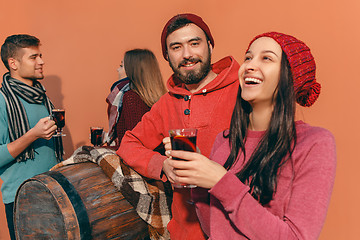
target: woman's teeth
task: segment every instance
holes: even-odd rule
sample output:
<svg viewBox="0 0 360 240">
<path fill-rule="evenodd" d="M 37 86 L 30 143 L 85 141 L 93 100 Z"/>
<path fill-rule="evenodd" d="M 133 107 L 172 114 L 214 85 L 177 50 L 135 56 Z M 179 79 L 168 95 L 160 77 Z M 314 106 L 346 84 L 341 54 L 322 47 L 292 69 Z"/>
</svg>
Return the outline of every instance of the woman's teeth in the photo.
<svg viewBox="0 0 360 240">
<path fill-rule="evenodd" d="M 262 81 L 258 79 L 254 78 L 246 78 L 244 79 L 246 84 L 260 84 Z"/>
</svg>

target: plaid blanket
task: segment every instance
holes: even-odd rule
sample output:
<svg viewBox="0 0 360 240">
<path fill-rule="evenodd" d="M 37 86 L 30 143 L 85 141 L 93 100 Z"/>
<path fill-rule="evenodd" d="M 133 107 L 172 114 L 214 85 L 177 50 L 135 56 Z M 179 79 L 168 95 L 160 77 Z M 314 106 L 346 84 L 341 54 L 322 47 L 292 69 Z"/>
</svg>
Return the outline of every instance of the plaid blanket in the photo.
<svg viewBox="0 0 360 240">
<path fill-rule="evenodd" d="M 90 161 L 99 165 L 107 176 L 109 177 L 115 186 L 123 195 L 126 199 L 135 209 L 138 214 L 144 221 L 148 223 L 149 233 L 151 239 L 159 239 L 161 240 L 170 239 L 169 233 L 166 227 L 171 218 L 171 210 L 172 192 L 171 185 L 158 180 L 150 179 L 144 177 L 140 175 L 124 163 L 120 158 L 113 150 L 106 148 L 102 148 L 87 146 L 82 146 L 75 150 L 75 151 L 70 158 L 54 166 L 51 170 L 59 168 L 63 166 L 73 164 Z"/>
</svg>

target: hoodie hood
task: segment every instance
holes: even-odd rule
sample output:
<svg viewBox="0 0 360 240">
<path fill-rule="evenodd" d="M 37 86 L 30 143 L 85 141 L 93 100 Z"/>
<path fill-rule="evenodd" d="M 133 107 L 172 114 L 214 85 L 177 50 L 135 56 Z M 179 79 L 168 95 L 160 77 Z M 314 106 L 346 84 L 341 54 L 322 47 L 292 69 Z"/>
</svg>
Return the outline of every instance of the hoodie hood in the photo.
<svg viewBox="0 0 360 240">
<path fill-rule="evenodd" d="M 228 56 L 211 65 L 212 67 L 212 71 L 217 74 L 217 77 L 198 91 L 192 94 L 202 94 L 205 92 L 211 92 L 225 87 L 233 83 L 238 80 L 238 71 L 240 67 L 239 63 L 231 56 Z M 167 87 L 170 93 L 178 95 L 189 95 L 189 91 L 185 88 L 185 84 L 173 75 L 167 80 Z"/>
</svg>

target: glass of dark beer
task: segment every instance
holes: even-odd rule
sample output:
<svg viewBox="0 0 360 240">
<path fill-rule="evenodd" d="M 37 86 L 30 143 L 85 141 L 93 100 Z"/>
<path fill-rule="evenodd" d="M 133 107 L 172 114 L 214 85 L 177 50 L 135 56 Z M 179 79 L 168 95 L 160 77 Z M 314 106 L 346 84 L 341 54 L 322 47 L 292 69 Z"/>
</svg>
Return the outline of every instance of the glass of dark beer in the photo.
<svg viewBox="0 0 360 240">
<path fill-rule="evenodd" d="M 95 146 L 101 146 L 103 143 L 103 128 L 101 127 L 90 127 L 90 129 L 91 137 L 90 135 L 91 140 L 91 144 Z"/>
<path fill-rule="evenodd" d="M 65 110 L 63 109 L 52 109 L 51 118 L 53 120 L 54 120 L 57 127 L 56 133 L 52 136 L 66 136 L 62 134 L 62 129 L 65 125 Z"/>
<path fill-rule="evenodd" d="M 169 130 L 169 134 L 171 141 L 172 150 L 181 150 L 185 151 L 196 152 L 197 129 L 193 128 L 188 128 L 186 129 L 173 129 Z M 188 185 L 180 183 L 176 183 L 172 185 L 177 188 L 193 188 L 197 186 L 195 185 Z M 176 160 L 182 160 L 177 158 L 172 158 Z"/>
</svg>

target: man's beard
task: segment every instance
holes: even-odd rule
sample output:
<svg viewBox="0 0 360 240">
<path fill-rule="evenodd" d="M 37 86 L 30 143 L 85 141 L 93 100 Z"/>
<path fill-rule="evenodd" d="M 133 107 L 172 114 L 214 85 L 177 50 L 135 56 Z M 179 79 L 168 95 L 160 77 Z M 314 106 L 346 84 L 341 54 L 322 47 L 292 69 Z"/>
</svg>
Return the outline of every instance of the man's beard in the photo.
<svg viewBox="0 0 360 240">
<path fill-rule="evenodd" d="M 44 75 L 40 76 L 35 76 L 23 77 L 26 79 L 34 81 L 43 80 L 44 79 Z"/>
<path fill-rule="evenodd" d="M 34 72 L 36 73 L 24 73 L 20 74 L 21 77 L 25 79 L 34 81 L 39 80 L 45 79 L 44 78 L 44 74 L 42 73 L 38 73 Z"/>
<path fill-rule="evenodd" d="M 172 64 L 171 60 L 169 60 L 169 64 L 177 78 L 186 84 L 196 84 L 202 81 L 209 73 L 211 69 L 211 56 L 210 47 L 208 51 L 208 55 L 203 61 L 199 58 L 193 58 L 185 59 L 179 63 L 177 67 Z M 190 62 L 191 63 L 199 63 L 200 65 L 200 69 L 198 70 L 199 71 L 195 70 L 188 71 L 183 74 L 184 73 L 181 73 L 180 69 L 182 65 L 185 65 Z"/>
</svg>

